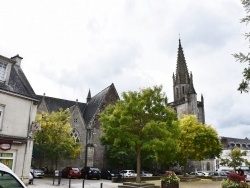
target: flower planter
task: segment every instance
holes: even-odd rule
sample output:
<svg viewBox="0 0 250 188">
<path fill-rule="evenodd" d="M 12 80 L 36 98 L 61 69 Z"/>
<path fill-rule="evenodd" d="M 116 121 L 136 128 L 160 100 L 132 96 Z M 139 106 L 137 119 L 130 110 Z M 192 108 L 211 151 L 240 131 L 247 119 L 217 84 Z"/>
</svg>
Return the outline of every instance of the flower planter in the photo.
<svg viewBox="0 0 250 188">
<path fill-rule="evenodd" d="M 161 181 L 161 188 L 179 188 L 179 184 L 173 184 L 175 185 L 169 184 L 165 181 Z"/>
</svg>

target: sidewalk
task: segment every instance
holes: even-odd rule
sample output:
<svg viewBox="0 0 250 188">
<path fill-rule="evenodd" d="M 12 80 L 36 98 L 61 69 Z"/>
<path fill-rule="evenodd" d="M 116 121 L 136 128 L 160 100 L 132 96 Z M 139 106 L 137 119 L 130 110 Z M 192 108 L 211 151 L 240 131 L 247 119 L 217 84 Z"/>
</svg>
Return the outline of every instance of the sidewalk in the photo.
<svg viewBox="0 0 250 188">
<path fill-rule="evenodd" d="M 73 179 L 71 180 L 71 184 L 69 187 L 69 179 L 61 179 L 60 185 L 58 185 L 58 180 L 55 180 L 53 186 L 53 179 L 51 178 L 44 178 L 40 179 L 34 179 L 34 180 L 33 184 L 26 186 L 29 188 L 83 188 L 83 180 L 77 180 Z M 122 185 L 122 183 L 112 183 L 111 181 L 99 182 L 93 182 L 90 180 L 91 181 L 86 180 L 88 181 L 84 181 L 84 188 L 118 188 L 118 185 Z"/>
<path fill-rule="evenodd" d="M 55 181 L 53 186 L 53 179 L 48 179 L 43 178 L 45 179 L 35 179 L 33 185 L 28 185 L 28 188 L 76 188 L 83 188 L 83 180 L 78 180 L 77 182 L 72 180 L 71 185 L 70 187 L 69 185 L 69 180 L 63 178 L 59 186 L 57 183 L 59 182 Z M 180 188 L 221 188 L 221 181 L 214 181 L 206 179 L 202 179 L 202 180 L 194 182 L 180 182 Z M 122 183 L 113 183 L 110 181 L 98 182 L 88 181 L 84 181 L 84 188 L 118 188 L 118 185 L 122 185 Z M 153 181 L 146 181 L 149 183 L 153 183 L 156 185 L 161 186 L 161 184 L 160 180 L 157 180 Z"/>
</svg>

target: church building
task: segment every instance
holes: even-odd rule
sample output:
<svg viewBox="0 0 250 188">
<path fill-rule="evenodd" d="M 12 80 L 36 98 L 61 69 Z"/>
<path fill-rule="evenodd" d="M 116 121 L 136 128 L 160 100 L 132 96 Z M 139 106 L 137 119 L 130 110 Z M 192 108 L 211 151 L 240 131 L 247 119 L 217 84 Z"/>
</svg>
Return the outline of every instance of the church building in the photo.
<svg viewBox="0 0 250 188">
<path fill-rule="evenodd" d="M 72 166 L 81 168 L 85 166 L 102 168 L 107 166 L 104 153 L 105 153 L 105 146 L 102 145 L 99 139 L 102 133 L 101 125 L 99 121 L 99 113 L 103 111 L 109 104 L 114 104 L 118 99 L 119 101 L 119 96 L 113 83 L 92 97 L 89 89 L 89 91 L 85 102 L 74 101 L 56 98 L 43 95 L 44 96 L 38 96 L 40 100 L 39 101 L 37 112 L 39 115 L 43 112 L 50 113 L 59 111 L 60 108 L 64 110 L 68 108 L 71 114 L 70 121 L 72 128 L 71 136 L 75 139 L 76 142 L 80 142 L 82 146 L 83 150 L 80 154 L 78 158 L 73 160 L 60 160 L 58 164 L 58 168 L 62 169 L 67 166 Z M 37 166 L 41 165 L 40 161 L 43 161 L 43 166 L 53 169 L 49 160 L 44 159 L 43 156 L 39 156 L 34 153 L 33 160 L 33 165 Z"/>
<path fill-rule="evenodd" d="M 177 59 L 176 74 L 173 74 L 173 91 L 174 101 L 168 104 L 175 109 L 180 119 L 183 114 L 192 114 L 196 115 L 199 122 L 205 123 L 204 102 L 203 96 L 201 94 L 201 101 L 197 101 L 197 94 L 194 88 L 193 80 L 193 76 L 191 72 L 189 74 L 188 70 L 180 39 L 179 40 L 178 54 Z"/>
</svg>

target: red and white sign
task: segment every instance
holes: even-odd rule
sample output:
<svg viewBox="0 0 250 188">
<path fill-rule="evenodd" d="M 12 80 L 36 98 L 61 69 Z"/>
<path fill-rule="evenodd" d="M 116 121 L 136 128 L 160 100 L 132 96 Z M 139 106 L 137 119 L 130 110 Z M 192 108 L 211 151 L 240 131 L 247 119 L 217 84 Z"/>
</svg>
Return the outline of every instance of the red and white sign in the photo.
<svg viewBox="0 0 250 188">
<path fill-rule="evenodd" d="M 4 151 L 9 150 L 11 149 L 11 144 L 2 143 L 1 145 L 0 143 L 0 149 L 2 150 L 6 150 Z"/>
</svg>

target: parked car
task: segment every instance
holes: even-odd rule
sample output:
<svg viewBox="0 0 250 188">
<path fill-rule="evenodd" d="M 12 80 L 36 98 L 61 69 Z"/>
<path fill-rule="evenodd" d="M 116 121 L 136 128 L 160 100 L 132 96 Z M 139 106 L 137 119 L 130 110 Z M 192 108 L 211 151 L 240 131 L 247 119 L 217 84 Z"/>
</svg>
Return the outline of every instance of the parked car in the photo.
<svg viewBox="0 0 250 188">
<path fill-rule="evenodd" d="M 81 178 L 81 170 L 79 168 L 73 167 L 66 167 L 61 171 L 61 175 L 62 177 L 71 178 Z"/>
<path fill-rule="evenodd" d="M 200 176 L 208 176 L 210 174 L 207 172 L 201 171 L 197 171 L 197 173 L 203 174 Z"/>
<path fill-rule="evenodd" d="M 246 182 L 250 182 L 250 172 L 246 172 L 245 170 L 244 174 L 246 175 Z"/>
<path fill-rule="evenodd" d="M 209 172 L 209 176 L 220 176 L 227 177 L 228 174 L 224 171 L 216 172 L 218 171 L 214 172 Z"/>
<path fill-rule="evenodd" d="M 15 187 L 22 188 L 28 188 L 25 185 L 11 169 L 5 165 L 1 163 L 0 164 L 0 187 L 6 187 L 11 188 Z"/>
<path fill-rule="evenodd" d="M 152 176 L 153 176 L 153 174 L 147 171 L 141 171 L 141 176 L 149 176 L 147 177 Z"/>
<path fill-rule="evenodd" d="M 98 179 L 98 181 L 101 177 L 101 170 L 100 172 L 99 168 L 89 167 L 84 167 L 81 171 L 82 177 L 86 179 Z"/>
<path fill-rule="evenodd" d="M 120 175 L 124 177 L 136 177 L 137 175 L 135 171 L 136 170 L 123 170 L 119 172 Z"/>
<path fill-rule="evenodd" d="M 114 177 L 117 177 L 118 173 L 114 170 L 110 169 L 102 169 L 101 172 L 101 178 L 111 180 L 113 176 Z"/>
<path fill-rule="evenodd" d="M 44 171 L 43 170 L 36 167 L 34 167 L 32 166 L 30 170 L 30 171 L 34 178 L 40 178 L 44 177 Z"/>
<path fill-rule="evenodd" d="M 202 176 L 204 176 L 204 174 L 200 172 L 192 172 L 188 175 Z"/>
</svg>

